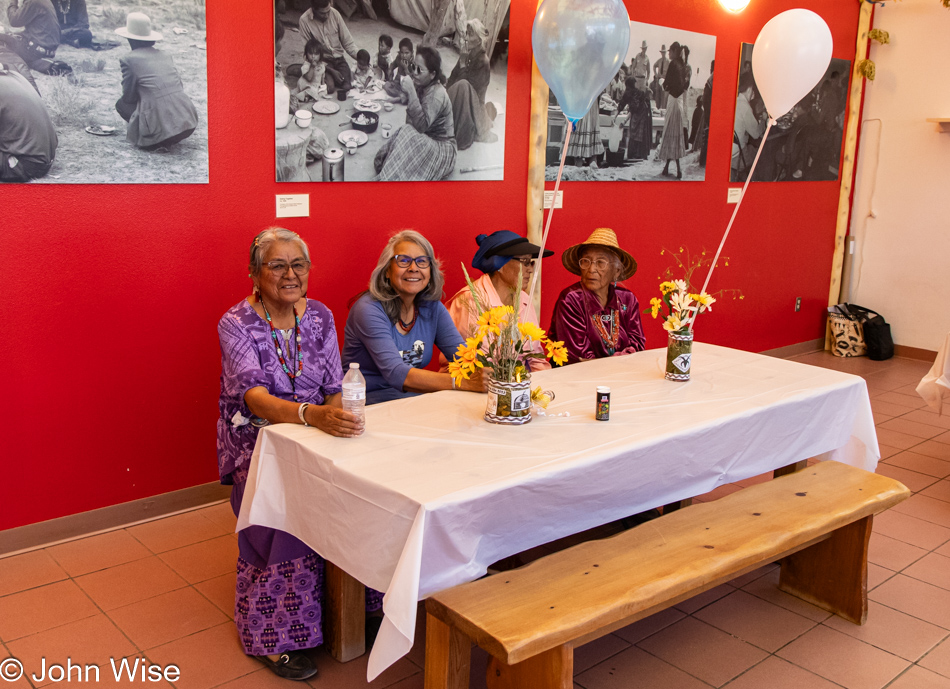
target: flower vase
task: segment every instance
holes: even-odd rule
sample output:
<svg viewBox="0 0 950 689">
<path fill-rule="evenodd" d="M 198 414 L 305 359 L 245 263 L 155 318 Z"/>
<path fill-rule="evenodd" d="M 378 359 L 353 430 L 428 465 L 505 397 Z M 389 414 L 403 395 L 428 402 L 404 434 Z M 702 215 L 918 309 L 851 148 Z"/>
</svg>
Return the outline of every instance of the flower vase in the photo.
<svg viewBox="0 0 950 689">
<path fill-rule="evenodd" d="M 491 423 L 507 425 L 522 425 L 531 421 L 531 399 L 530 378 L 519 382 L 507 382 L 494 379 L 490 379 L 488 384 L 487 405 L 485 415 L 485 420 Z"/>
<path fill-rule="evenodd" d="M 688 381 L 690 377 L 691 353 L 693 338 L 693 332 L 681 333 L 669 332 L 665 379 L 675 381 Z"/>
</svg>

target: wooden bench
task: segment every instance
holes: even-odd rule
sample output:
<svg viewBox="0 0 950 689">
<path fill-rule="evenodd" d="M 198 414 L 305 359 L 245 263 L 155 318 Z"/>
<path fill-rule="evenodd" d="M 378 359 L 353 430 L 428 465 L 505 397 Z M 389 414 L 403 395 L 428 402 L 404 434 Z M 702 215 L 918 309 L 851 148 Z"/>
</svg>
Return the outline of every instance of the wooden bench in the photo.
<svg viewBox="0 0 950 689">
<path fill-rule="evenodd" d="M 518 569 L 438 592 L 427 600 L 425 689 L 464 689 L 468 684 L 472 640 L 491 655 L 487 679 L 488 689 L 571 689 L 574 648 L 776 560 L 782 560 L 779 588 L 861 625 L 867 616 L 867 550 L 873 516 L 910 496 L 908 489 L 893 479 L 830 461 L 741 490 L 717 501 L 689 506 L 607 539 L 582 543 Z"/>
</svg>

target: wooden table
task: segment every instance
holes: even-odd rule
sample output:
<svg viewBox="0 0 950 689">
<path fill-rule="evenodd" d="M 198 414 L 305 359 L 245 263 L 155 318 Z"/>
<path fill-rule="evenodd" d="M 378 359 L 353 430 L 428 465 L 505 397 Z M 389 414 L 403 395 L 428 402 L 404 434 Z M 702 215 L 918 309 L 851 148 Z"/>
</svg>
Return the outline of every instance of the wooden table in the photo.
<svg viewBox="0 0 950 689">
<path fill-rule="evenodd" d="M 336 644 L 338 658 L 361 651 L 362 605 L 358 586 L 341 572 L 385 593 L 385 619 L 367 667 L 370 680 L 412 647 L 417 601 L 436 591 L 483 576 L 488 565 L 504 557 L 653 507 L 675 503 L 728 484 L 830 452 L 837 460 L 874 471 L 879 453 L 866 385 L 858 376 L 701 343 L 695 344 L 690 383 L 664 381 L 665 349 L 581 363 L 533 375 L 533 382 L 557 393 L 546 415 L 520 427 L 501 427 L 484 422 L 484 396 L 447 391 L 367 407 L 367 431 L 360 439 L 339 439 L 299 425 L 281 424 L 263 429 L 259 435 L 238 525 L 258 524 L 292 533 L 338 567 L 329 567 L 328 637 L 334 649 L 334 633 L 350 640 Z M 594 421 L 594 389 L 604 383 L 612 387 L 610 422 Z"/>
</svg>

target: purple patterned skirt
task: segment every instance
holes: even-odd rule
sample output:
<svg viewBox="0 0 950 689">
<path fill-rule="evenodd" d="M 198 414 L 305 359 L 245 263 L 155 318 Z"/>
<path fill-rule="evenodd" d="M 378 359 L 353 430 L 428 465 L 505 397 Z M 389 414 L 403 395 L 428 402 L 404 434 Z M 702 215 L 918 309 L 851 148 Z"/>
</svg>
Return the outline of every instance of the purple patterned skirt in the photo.
<svg viewBox="0 0 950 689">
<path fill-rule="evenodd" d="M 246 655 L 275 655 L 286 651 L 312 648 L 323 644 L 322 611 L 324 599 L 324 559 L 295 537 L 282 531 L 259 526 L 251 526 L 239 532 L 239 549 L 234 620 Z M 245 486 L 246 475 L 236 476 L 231 495 L 231 503 L 235 516 L 239 514 Z M 381 609 L 383 593 L 366 588 L 366 611 L 373 612 Z"/>
</svg>

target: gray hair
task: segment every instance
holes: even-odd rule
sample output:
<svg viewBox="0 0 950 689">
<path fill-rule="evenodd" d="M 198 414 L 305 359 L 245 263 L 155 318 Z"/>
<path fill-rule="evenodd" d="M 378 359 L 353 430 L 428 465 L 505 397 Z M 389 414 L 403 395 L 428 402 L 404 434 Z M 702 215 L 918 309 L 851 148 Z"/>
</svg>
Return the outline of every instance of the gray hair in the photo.
<svg viewBox="0 0 950 689">
<path fill-rule="evenodd" d="M 395 324 L 400 312 L 399 295 L 388 280 L 387 272 L 391 261 L 395 254 L 395 246 L 401 242 L 411 242 L 419 246 L 431 260 L 429 281 L 424 290 L 417 295 L 416 300 L 433 301 L 440 301 L 443 295 L 444 279 L 439 260 L 435 257 L 433 247 L 423 235 L 413 230 L 402 230 L 392 236 L 383 250 L 370 278 L 368 291 L 373 298 L 380 302 L 391 321 Z"/>
<path fill-rule="evenodd" d="M 479 38 L 482 45 L 482 49 L 487 52 L 488 48 L 489 33 L 487 29 L 480 19 L 474 18 L 468 21 L 466 25 L 466 30 L 472 29 Z"/>
<path fill-rule="evenodd" d="M 249 270 L 250 276 L 256 276 L 260 274 L 265 256 L 270 246 L 276 242 L 297 242 L 305 258 L 310 261 L 309 249 L 305 241 L 295 232 L 279 227 L 270 227 L 258 234 L 250 246 Z"/>
</svg>

